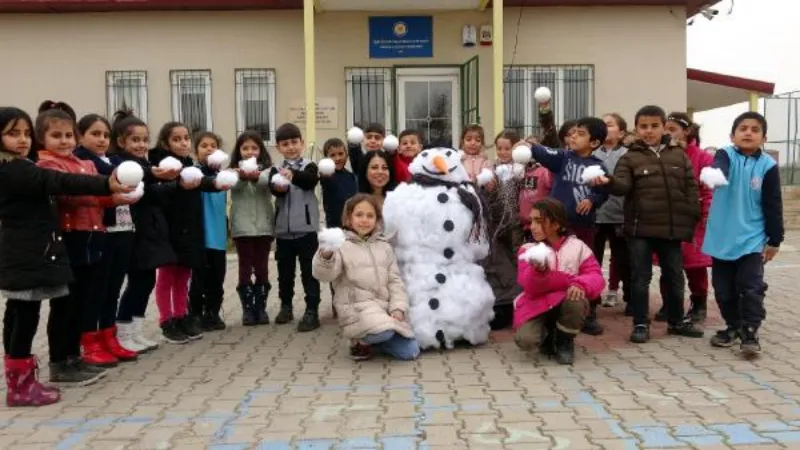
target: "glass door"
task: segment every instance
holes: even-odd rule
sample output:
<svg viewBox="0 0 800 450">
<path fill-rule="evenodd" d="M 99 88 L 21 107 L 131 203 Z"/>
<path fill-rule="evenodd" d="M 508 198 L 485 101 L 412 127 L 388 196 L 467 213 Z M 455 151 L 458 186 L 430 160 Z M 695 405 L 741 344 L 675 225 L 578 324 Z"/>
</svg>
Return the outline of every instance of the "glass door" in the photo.
<svg viewBox="0 0 800 450">
<path fill-rule="evenodd" d="M 398 94 L 398 127 L 400 131 L 407 129 L 416 129 L 422 133 L 424 140 L 423 145 L 427 147 L 435 146 L 452 147 L 458 145 L 458 134 L 460 130 L 459 68 L 398 68 L 397 72 Z"/>
</svg>

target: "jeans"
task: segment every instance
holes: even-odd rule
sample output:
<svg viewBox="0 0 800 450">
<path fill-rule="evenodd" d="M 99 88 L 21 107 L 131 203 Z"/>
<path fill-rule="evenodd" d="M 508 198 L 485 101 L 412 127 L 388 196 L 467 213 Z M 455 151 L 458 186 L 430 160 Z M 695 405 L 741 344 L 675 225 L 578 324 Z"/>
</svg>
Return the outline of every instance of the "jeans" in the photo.
<svg viewBox="0 0 800 450">
<path fill-rule="evenodd" d="M 690 298 L 693 304 L 699 301 L 706 302 L 708 295 L 708 290 L 709 280 L 707 267 L 697 267 L 695 268 L 688 268 L 684 269 L 685 275 L 690 292 Z M 667 286 L 663 277 L 663 275 L 660 280 L 660 288 L 662 295 L 664 299 Z"/>
<path fill-rule="evenodd" d="M 676 325 L 682 322 L 684 315 L 684 283 L 683 261 L 680 241 L 655 238 L 628 237 L 628 243 L 631 271 L 631 304 L 634 325 L 649 325 L 649 291 L 652 278 L 653 252 L 658 256 L 665 287 L 664 303 L 667 315 L 667 320 L 670 325 Z"/>
<path fill-rule="evenodd" d="M 761 253 L 752 253 L 733 261 L 720 260 L 715 258 L 712 261 L 712 282 L 721 314 L 728 327 L 738 329 L 745 327 L 759 328 L 766 315 L 764 300 L 766 289 L 766 284 L 763 279 L 764 271 L 764 266 Z"/>
<path fill-rule="evenodd" d="M 393 331 L 390 330 L 374 334 L 369 334 L 363 337 L 361 341 L 368 345 L 377 346 L 382 352 L 399 360 L 414 360 L 420 353 L 420 348 L 418 343 L 415 339 L 407 338 Z"/>
</svg>

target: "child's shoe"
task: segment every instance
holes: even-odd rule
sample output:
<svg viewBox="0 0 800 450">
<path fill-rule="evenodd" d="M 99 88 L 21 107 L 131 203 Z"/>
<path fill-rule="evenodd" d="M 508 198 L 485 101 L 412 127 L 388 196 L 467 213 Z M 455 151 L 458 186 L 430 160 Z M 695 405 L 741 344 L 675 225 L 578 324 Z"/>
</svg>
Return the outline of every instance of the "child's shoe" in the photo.
<svg viewBox="0 0 800 450">
<path fill-rule="evenodd" d="M 707 316 L 707 298 L 696 298 L 692 297 L 692 304 L 691 308 L 688 312 L 686 318 L 694 323 L 702 323 L 706 320 Z"/>
<path fill-rule="evenodd" d="M 118 364 L 118 360 L 113 354 L 109 352 L 105 344 L 104 335 L 99 331 L 94 332 L 84 332 L 81 336 L 81 343 L 82 357 L 84 362 L 89 365 L 93 365 L 103 367 L 114 367 Z"/>
<path fill-rule="evenodd" d="M 648 342 L 650 338 L 649 325 L 643 324 L 639 324 L 634 326 L 634 328 L 630 337 L 630 341 L 634 343 L 642 344 Z"/>
<path fill-rule="evenodd" d="M 262 284 L 255 284 L 253 287 L 253 296 L 254 300 L 252 304 L 256 323 L 260 325 L 269 324 L 269 318 L 266 309 L 266 305 L 270 287 L 270 283 L 266 283 Z"/>
<path fill-rule="evenodd" d="M 724 330 L 717 331 L 715 335 L 710 339 L 710 344 L 715 347 L 726 348 L 732 347 L 740 338 L 740 330 L 733 328 L 729 327 Z"/>
<path fill-rule="evenodd" d="M 237 287 L 237 292 L 239 296 L 242 309 L 242 322 L 244 326 L 253 326 L 257 324 L 257 317 L 254 304 L 255 300 L 253 285 L 249 284 Z"/>
<path fill-rule="evenodd" d="M 204 331 L 220 331 L 226 329 L 226 324 L 218 313 L 207 313 L 203 318 L 203 325 L 202 327 Z"/>
<path fill-rule="evenodd" d="M 144 317 L 133 317 L 134 331 L 133 337 L 134 341 L 141 345 L 146 346 L 150 350 L 156 349 L 158 347 L 158 343 L 154 341 L 150 340 L 145 337 L 143 333 Z"/>
<path fill-rule="evenodd" d="M 307 332 L 312 331 L 320 327 L 320 323 L 317 310 L 307 309 L 298 325 L 297 331 L 302 332 Z"/>
<path fill-rule="evenodd" d="M 574 340 L 575 336 L 557 329 L 556 328 L 554 337 L 555 345 L 555 358 L 558 363 L 564 365 L 573 365 L 575 356 L 574 353 Z"/>
<path fill-rule="evenodd" d="M 371 346 L 358 342 L 350 347 L 350 354 L 353 360 L 358 361 L 370 360 L 373 356 Z"/>
<path fill-rule="evenodd" d="M 286 306 L 282 305 L 278 315 L 276 316 L 275 321 L 276 324 L 284 324 L 289 323 L 294 320 L 293 310 L 291 305 Z"/>
<path fill-rule="evenodd" d="M 5 377 L 7 386 L 6 401 L 7 406 L 11 407 L 20 406 L 40 406 L 52 404 L 58 402 L 61 397 L 59 390 L 47 387 L 39 382 L 38 377 L 38 366 L 34 356 L 19 359 L 5 358 Z"/>
<path fill-rule="evenodd" d="M 183 317 L 175 319 L 178 327 L 190 340 L 196 340 L 202 338 L 203 336 L 202 330 L 196 320 L 195 316 L 190 316 L 188 315 Z"/>
<path fill-rule="evenodd" d="M 594 336 L 603 335 L 604 329 L 600 324 L 597 318 L 597 305 L 596 303 L 590 306 L 590 311 L 584 323 L 583 327 L 581 331 L 585 334 Z"/>
<path fill-rule="evenodd" d="M 703 330 L 695 326 L 695 324 L 690 321 L 686 320 L 678 324 L 670 324 L 667 329 L 667 333 L 673 335 L 677 335 L 692 338 L 702 338 L 704 334 Z"/>
<path fill-rule="evenodd" d="M 743 356 L 748 357 L 753 357 L 759 355 L 761 352 L 761 348 L 756 328 L 750 327 L 744 327 L 741 332 L 741 339 L 740 350 Z"/>
<path fill-rule="evenodd" d="M 144 353 L 151 350 L 150 348 L 138 342 L 134 339 L 135 333 L 135 324 L 132 322 L 127 323 L 121 322 L 117 322 L 117 338 L 120 345 L 125 349 L 138 353 Z"/>
<path fill-rule="evenodd" d="M 138 359 L 137 353 L 135 350 L 124 348 L 120 343 L 117 336 L 118 328 L 115 326 L 100 330 L 106 349 L 116 358 L 121 362 L 130 361 L 134 361 Z"/>
<path fill-rule="evenodd" d="M 49 367 L 50 373 L 49 381 L 55 383 L 67 383 L 79 386 L 87 386 L 93 384 L 105 376 L 107 371 L 104 369 L 86 364 L 79 358 L 74 358 L 64 362 L 54 363 L 50 363 Z"/>
<path fill-rule="evenodd" d="M 604 295 L 602 299 L 602 303 L 601 303 L 603 307 L 615 307 L 618 303 L 618 293 L 615 289 L 614 291 L 609 291 Z"/>
<path fill-rule="evenodd" d="M 169 343 L 176 344 L 184 344 L 188 342 L 189 338 L 178 325 L 177 319 L 171 319 L 161 324 L 162 334 L 165 341 Z"/>
</svg>

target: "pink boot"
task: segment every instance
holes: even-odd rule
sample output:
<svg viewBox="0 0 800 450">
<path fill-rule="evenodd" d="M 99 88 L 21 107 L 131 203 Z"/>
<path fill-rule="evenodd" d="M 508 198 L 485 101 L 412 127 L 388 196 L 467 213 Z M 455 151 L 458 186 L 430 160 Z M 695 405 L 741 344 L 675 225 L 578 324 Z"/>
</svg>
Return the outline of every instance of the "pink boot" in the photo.
<svg viewBox="0 0 800 450">
<path fill-rule="evenodd" d="M 41 383 L 43 387 L 44 390 L 53 392 L 61 394 L 60 393 L 60 389 L 56 386 L 55 386 L 48 384 Z M 7 365 L 8 367 L 8 360 L 11 358 L 7 355 L 5 355 L 4 359 L 6 367 Z M 36 364 L 35 369 L 37 372 L 37 378 L 38 376 L 38 362 L 34 356 L 35 364 Z"/>
<path fill-rule="evenodd" d="M 41 406 L 55 403 L 59 401 L 61 396 L 60 392 L 51 390 L 41 384 L 38 380 L 38 367 L 35 357 L 31 356 L 26 358 L 16 359 L 7 357 L 5 360 L 5 374 L 7 386 L 7 391 L 6 402 L 8 407 L 25 406 Z"/>
</svg>

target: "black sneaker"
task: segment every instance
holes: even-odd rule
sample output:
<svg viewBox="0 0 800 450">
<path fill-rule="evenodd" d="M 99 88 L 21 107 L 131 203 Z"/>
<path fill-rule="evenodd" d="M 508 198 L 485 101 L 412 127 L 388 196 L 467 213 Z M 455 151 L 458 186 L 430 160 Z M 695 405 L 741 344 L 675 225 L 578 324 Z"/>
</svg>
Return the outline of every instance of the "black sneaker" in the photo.
<svg viewBox="0 0 800 450">
<path fill-rule="evenodd" d="M 654 321 L 659 322 L 666 322 L 668 319 L 666 309 L 663 305 L 658 312 L 656 314 L 654 318 Z"/>
<path fill-rule="evenodd" d="M 684 321 L 680 323 L 673 325 L 669 325 L 667 330 L 668 334 L 673 335 L 677 335 L 692 338 L 702 338 L 705 332 L 701 329 L 696 327 L 695 324 L 690 321 Z"/>
<path fill-rule="evenodd" d="M 177 326 L 189 340 L 194 340 L 202 338 L 203 335 L 201 327 L 197 316 L 188 315 L 181 318 L 176 319 Z"/>
<path fill-rule="evenodd" d="M 726 348 L 732 347 L 740 338 L 740 333 L 738 329 L 733 328 L 729 328 L 722 330 L 717 331 L 715 335 L 710 339 L 710 344 L 715 347 Z"/>
<path fill-rule="evenodd" d="M 373 355 L 371 347 L 369 345 L 358 343 L 350 347 L 350 354 L 352 359 L 356 361 L 362 361 L 371 359 Z"/>
<path fill-rule="evenodd" d="M 646 343 L 650 340 L 649 326 L 644 324 L 635 325 L 630 338 L 630 342 L 641 344 Z"/>
<path fill-rule="evenodd" d="M 275 319 L 275 324 L 286 324 L 292 322 L 294 318 L 293 312 L 291 307 L 284 307 L 282 306 L 278 314 Z"/>
<path fill-rule="evenodd" d="M 581 330 L 582 333 L 593 336 L 598 336 L 604 334 L 604 328 L 599 322 L 596 317 L 588 316 Z"/>
<path fill-rule="evenodd" d="M 706 320 L 707 316 L 707 310 L 704 308 L 696 307 L 698 308 L 692 307 L 685 317 L 685 319 L 693 323 L 702 323 Z"/>
<path fill-rule="evenodd" d="M 202 326 L 204 331 L 220 331 L 226 329 L 226 324 L 222 319 L 219 314 L 213 314 L 209 313 L 203 317 Z"/>
<path fill-rule="evenodd" d="M 78 366 L 71 361 L 56 363 L 50 363 L 49 367 L 50 373 L 49 381 L 55 383 L 68 383 L 80 386 L 87 386 L 96 382 L 104 376 L 104 373 L 94 373 L 84 370 L 80 370 Z"/>
<path fill-rule="evenodd" d="M 103 367 L 87 364 L 79 357 L 69 358 L 68 362 L 76 369 L 83 372 L 87 372 L 93 374 L 100 374 L 101 377 L 105 377 L 109 371 Z"/>
<path fill-rule="evenodd" d="M 750 327 L 746 327 L 741 332 L 741 339 L 740 350 L 743 356 L 748 357 L 753 357 L 759 355 L 761 352 L 761 348 L 756 328 Z"/>
<path fill-rule="evenodd" d="M 320 327 L 320 323 L 317 310 L 307 310 L 298 325 L 297 330 L 300 332 L 307 332 L 312 331 Z"/>
<path fill-rule="evenodd" d="M 161 325 L 162 333 L 165 341 L 169 343 L 176 344 L 184 344 L 189 341 L 189 337 L 178 327 L 177 323 L 177 319 L 171 319 Z"/>
</svg>

